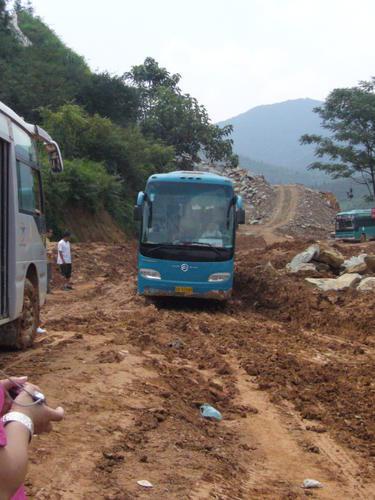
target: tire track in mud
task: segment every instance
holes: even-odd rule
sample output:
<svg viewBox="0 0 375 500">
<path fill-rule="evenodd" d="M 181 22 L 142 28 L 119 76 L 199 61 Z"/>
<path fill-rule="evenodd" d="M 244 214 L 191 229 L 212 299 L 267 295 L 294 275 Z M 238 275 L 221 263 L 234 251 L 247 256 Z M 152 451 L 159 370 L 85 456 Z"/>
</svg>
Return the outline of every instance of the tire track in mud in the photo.
<svg viewBox="0 0 375 500">
<path fill-rule="evenodd" d="M 292 382 L 295 376 L 293 358 L 299 358 L 302 370 L 312 362 L 308 358 L 311 330 L 293 335 L 294 324 L 282 322 L 276 305 L 269 311 L 265 299 L 260 310 L 255 276 L 263 283 L 263 294 L 276 294 L 279 284 L 268 280 L 261 273 L 261 265 L 255 272 L 244 275 L 259 259 L 252 249 L 241 262 L 242 277 L 233 301 L 224 308 L 207 302 L 171 301 L 155 304 L 135 296 L 134 280 L 128 277 L 134 270 L 133 263 L 126 268 L 118 249 L 108 246 L 103 248 L 97 267 L 101 275 L 95 278 L 89 265 L 72 294 L 55 291 L 44 314 L 50 321 L 49 333 L 40 339 L 33 351 L 4 356 L 3 361 L 18 372 L 26 373 L 41 386 L 53 403 L 64 400 L 68 418 L 50 435 L 34 439 L 28 485 L 32 498 L 60 500 L 103 498 L 107 500 L 132 500 L 138 498 L 173 499 L 299 499 L 305 496 L 299 485 L 310 476 L 323 482 L 324 488 L 313 493 L 313 497 L 334 500 L 338 498 L 374 499 L 370 470 L 367 477 L 368 484 L 361 481 L 361 466 L 366 460 L 358 451 L 337 444 L 334 426 L 327 425 L 324 434 L 308 431 L 307 426 L 322 425 L 300 416 L 285 395 L 274 400 L 275 393 L 264 383 L 264 372 L 254 378 L 246 368 L 248 358 L 260 363 L 272 359 L 271 369 L 285 369 Z M 285 187 L 278 192 L 280 209 L 271 221 L 271 228 L 277 228 L 294 209 L 289 189 Z M 199 414 L 199 403 L 211 403 L 223 413 L 224 419 L 219 423 L 204 421 Z M 329 337 L 324 328 L 314 338 L 316 351 L 325 353 Z M 137 479 L 148 479 L 155 485 L 151 492 L 140 489 L 136 483 Z M 90 253 L 83 244 L 79 259 L 90 262 Z M 263 247 L 261 251 L 263 266 L 271 254 Z M 319 447 L 320 453 L 311 452 L 305 447 Z M 128 352 L 123 359 L 117 358 L 120 350 Z M 113 267 L 102 269 L 107 258 Z M 180 340 L 180 348 L 173 347 L 175 339 Z M 340 337 L 331 336 L 335 342 L 340 343 Z M 304 385 L 297 390 L 304 396 Z M 309 302 L 303 308 L 308 315 Z M 283 243 L 281 249 L 283 254 L 287 244 Z"/>
<path fill-rule="evenodd" d="M 317 478 L 324 486 L 324 490 L 319 492 L 319 498 L 329 499 L 348 498 L 357 498 L 363 500 L 368 500 L 374 492 L 359 480 L 359 467 L 346 451 L 335 442 L 327 433 L 311 435 L 307 430 L 299 415 L 288 405 L 279 408 L 272 403 L 267 393 L 260 391 L 257 386 L 241 368 L 237 367 L 238 374 L 237 387 L 239 392 L 238 399 L 240 403 L 254 405 L 259 412 L 250 419 L 247 419 L 245 425 L 246 434 L 255 438 L 257 449 L 257 457 L 251 465 L 248 476 L 247 487 L 249 498 L 280 498 L 289 490 L 289 494 L 300 495 L 300 486 L 305 478 Z M 304 448 L 319 449 L 319 455 L 307 452 Z"/>
</svg>

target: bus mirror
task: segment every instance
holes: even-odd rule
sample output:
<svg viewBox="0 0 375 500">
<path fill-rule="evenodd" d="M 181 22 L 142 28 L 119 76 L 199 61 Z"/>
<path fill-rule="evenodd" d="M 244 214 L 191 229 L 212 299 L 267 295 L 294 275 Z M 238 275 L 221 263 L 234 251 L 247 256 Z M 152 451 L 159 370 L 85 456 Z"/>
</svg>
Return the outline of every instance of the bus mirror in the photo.
<svg viewBox="0 0 375 500">
<path fill-rule="evenodd" d="M 133 217 L 135 222 L 140 222 L 142 217 L 142 207 L 138 205 L 136 205 L 134 206 Z"/>
<path fill-rule="evenodd" d="M 138 193 L 137 200 L 137 204 L 138 206 L 142 206 L 147 196 L 144 192 L 142 192 L 142 191 Z"/>
<path fill-rule="evenodd" d="M 238 208 L 236 212 L 236 220 L 237 224 L 245 224 L 245 210 L 242 208 Z"/>
<path fill-rule="evenodd" d="M 58 145 L 56 142 L 52 141 L 46 145 L 46 151 L 47 149 L 51 169 L 54 173 L 58 173 L 63 171 L 63 162 L 60 150 Z"/>
</svg>

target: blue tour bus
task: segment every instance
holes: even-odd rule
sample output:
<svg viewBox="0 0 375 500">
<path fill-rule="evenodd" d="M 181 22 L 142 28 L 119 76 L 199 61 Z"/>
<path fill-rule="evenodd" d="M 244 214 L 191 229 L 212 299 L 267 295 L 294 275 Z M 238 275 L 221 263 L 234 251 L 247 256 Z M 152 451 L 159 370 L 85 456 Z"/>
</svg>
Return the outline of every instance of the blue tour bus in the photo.
<svg viewBox="0 0 375 500">
<path fill-rule="evenodd" d="M 245 214 L 241 197 L 235 195 L 232 181 L 228 178 L 212 173 L 192 171 L 178 171 L 172 173 L 152 175 L 147 182 L 145 192 L 139 193 L 134 212 L 134 219 L 140 222 L 140 237 L 138 259 L 138 292 L 143 295 L 156 296 L 182 296 L 209 298 L 224 300 L 231 296 L 233 284 L 233 277 L 236 225 L 245 223 Z"/>
<path fill-rule="evenodd" d="M 336 215 L 335 234 L 336 239 L 360 241 L 364 242 L 371 239 L 375 239 L 375 208 L 370 209 L 364 209 L 341 212 Z"/>
</svg>

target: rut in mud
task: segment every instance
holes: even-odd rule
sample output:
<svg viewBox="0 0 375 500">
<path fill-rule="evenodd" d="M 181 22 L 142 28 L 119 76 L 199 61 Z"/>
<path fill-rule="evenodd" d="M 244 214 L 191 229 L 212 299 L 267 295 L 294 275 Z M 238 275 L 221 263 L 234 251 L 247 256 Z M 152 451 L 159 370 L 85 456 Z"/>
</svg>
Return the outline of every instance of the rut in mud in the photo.
<svg viewBox="0 0 375 500">
<path fill-rule="evenodd" d="M 308 477 L 320 480 L 326 486 L 312 495 L 321 498 L 373 498 L 375 454 L 374 402 L 374 298 L 350 292 L 338 296 L 311 291 L 300 278 L 287 276 L 281 271 L 285 264 L 305 243 L 283 242 L 266 247 L 261 238 L 240 237 L 235 297 L 227 305 L 198 301 L 146 301 L 135 293 L 135 247 L 127 245 L 85 244 L 76 248 L 76 290 L 71 293 L 62 292 L 56 287 L 44 312 L 48 334 L 41 337 L 32 351 L 2 354 L 1 365 L 12 373 L 26 373 L 46 391 L 52 403 L 62 401 L 67 411 L 66 420 L 50 435 L 34 439 L 27 489 L 32 498 L 78 499 L 188 498 L 304 498 L 301 482 Z M 199 405 L 205 402 L 215 405 L 225 416 L 221 423 L 206 421 L 199 416 Z M 145 478 L 154 484 L 152 492 L 144 491 L 135 481 Z"/>
</svg>

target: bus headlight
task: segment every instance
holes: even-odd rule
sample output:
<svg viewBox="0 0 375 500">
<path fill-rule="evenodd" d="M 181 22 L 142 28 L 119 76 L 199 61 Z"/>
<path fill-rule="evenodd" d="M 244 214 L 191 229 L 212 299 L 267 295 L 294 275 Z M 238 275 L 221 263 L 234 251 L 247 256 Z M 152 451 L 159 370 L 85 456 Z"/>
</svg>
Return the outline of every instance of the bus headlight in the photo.
<svg viewBox="0 0 375 500">
<path fill-rule="evenodd" d="M 149 279 L 160 280 L 161 278 L 161 276 L 159 272 L 153 269 L 141 268 L 139 271 L 140 275 L 144 278 Z"/>
<path fill-rule="evenodd" d="M 222 273 L 215 273 L 210 275 L 208 279 L 209 282 L 220 282 L 229 280 L 231 276 L 231 273 L 224 272 Z"/>
</svg>

